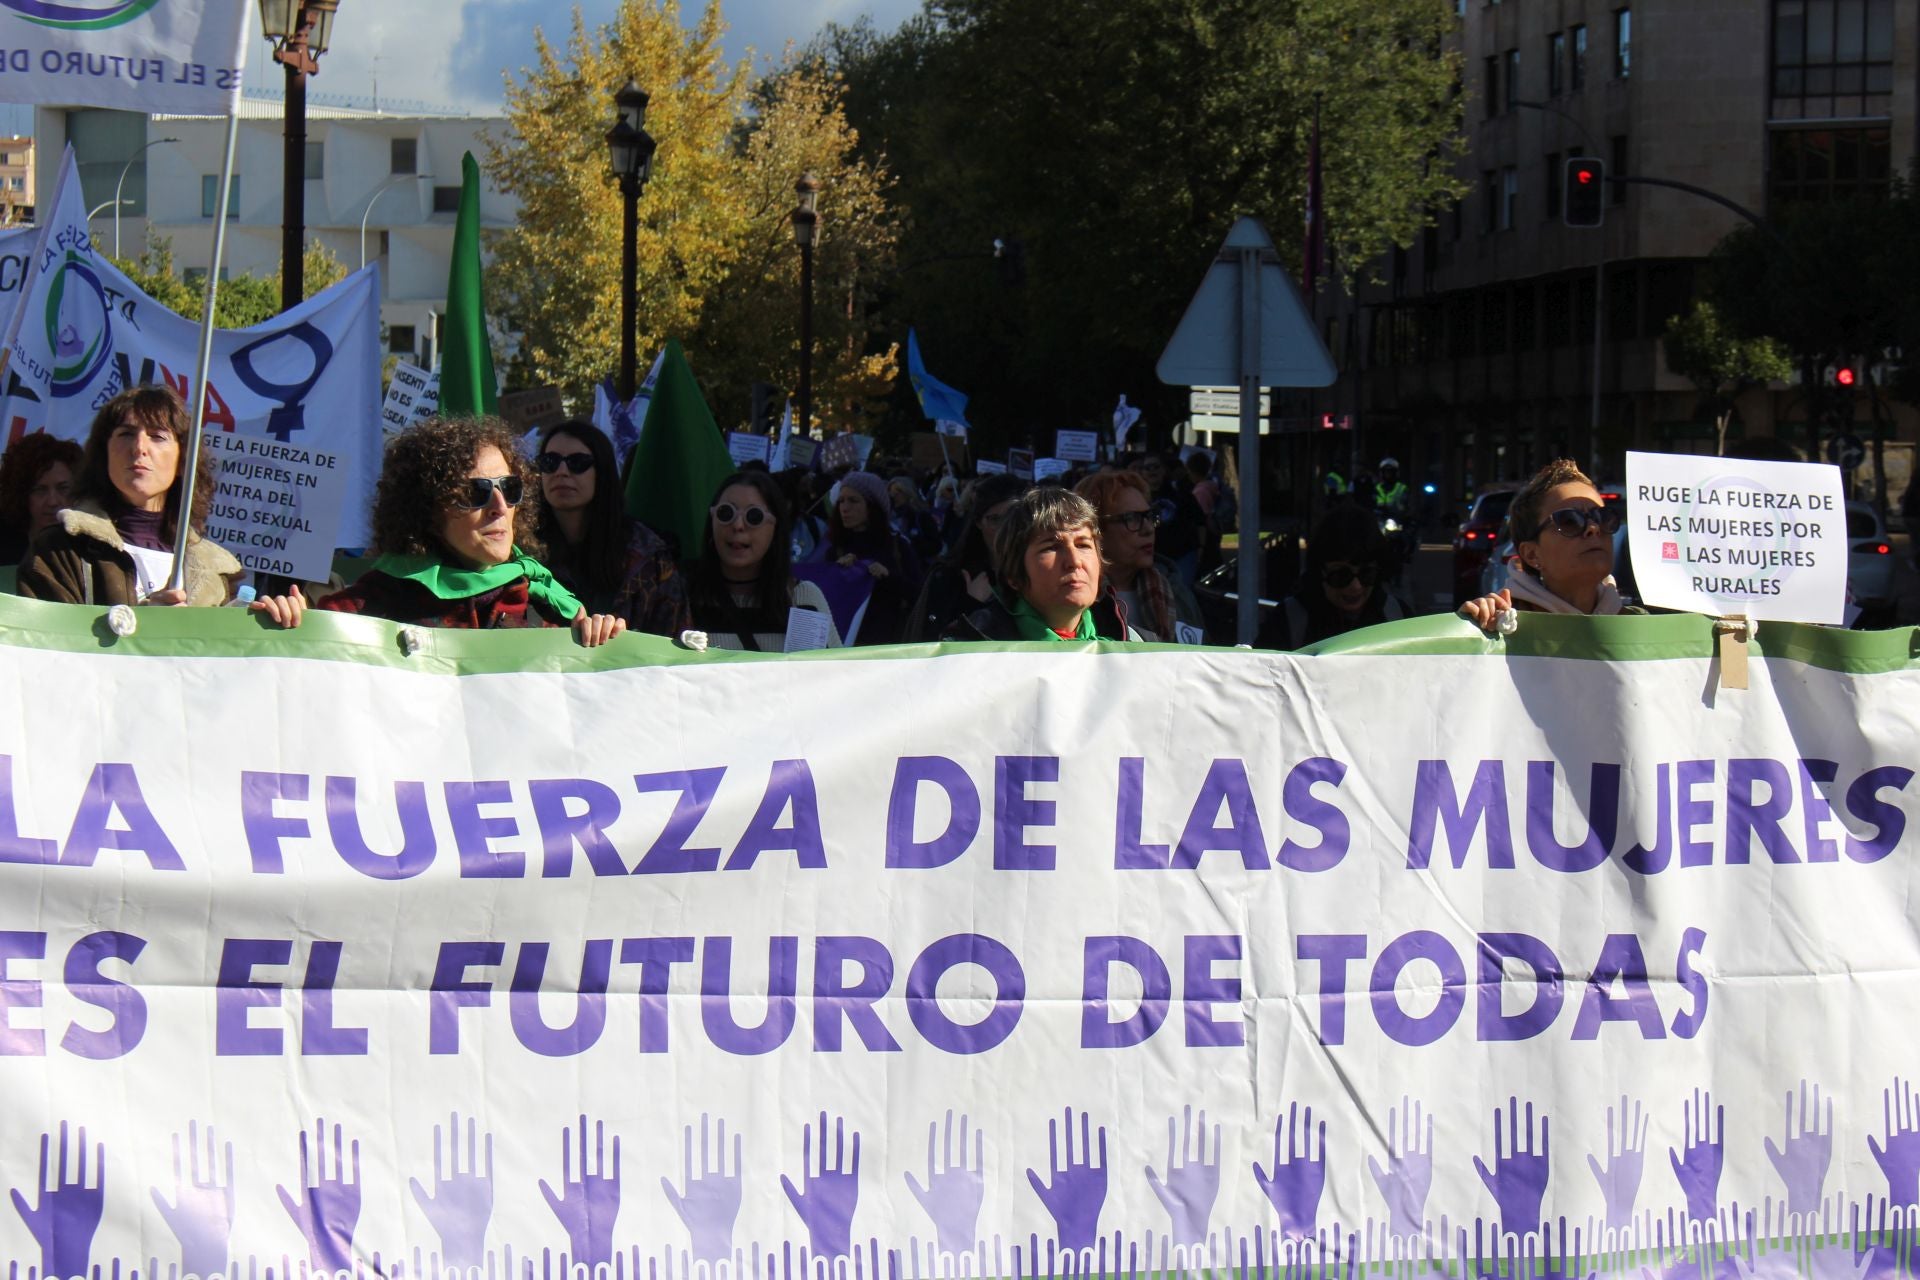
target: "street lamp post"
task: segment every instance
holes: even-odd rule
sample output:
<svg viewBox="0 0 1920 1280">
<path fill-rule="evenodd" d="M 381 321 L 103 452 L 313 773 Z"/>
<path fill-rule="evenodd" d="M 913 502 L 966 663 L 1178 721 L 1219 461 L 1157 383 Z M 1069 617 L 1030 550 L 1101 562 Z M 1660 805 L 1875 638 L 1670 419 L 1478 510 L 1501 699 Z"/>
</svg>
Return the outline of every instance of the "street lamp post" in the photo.
<svg viewBox="0 0 1920 1280">
<path fill-rule="evenodd" d="M 366 263 L 366 232 L 372 209 L 386 191 L 396 186 L 409 181 L 431 181 L 433 174 L 405 174 L 393 177 L 379 187 L 366 205 L 360 225 L 359 240 L 359 266 L 364 267 Z"/>
<path fill-rule="evenodd" d="M 631 401 L 637 390 L 636 323 L 638 200 L 649 177 L 657 143 L 643 128 L 649 95 L 630 79 L 614 96 L 617 117 L 606 135 L 612 171 L 619 185 L 623 203 L 623 233 L 619 393 L 623 404 Z"/>
<path fill-rule="evenodd" d="M 147 142 L 130 155 L 122 168 L 116 187 L 114 202 L 114 258 L 121 257 L 121 205 L 134 203 L 121 198 L 125 180 L 132 165 L 145 151 L 155 146 L 179 142 L 178 137 L 164 137 Z"/>
<path fill-rule="evenodd" d="M 327 51 L 338 0 L 258 0 L 263 34 L 275 44 L 274 59 L 285 65 L 283 222 L 282 235 L 282 311 L 298 305 L 304 297 L 303 267 L 306 112 L 306 80 L 318 70 L 317 59 Z"/>
<path fill-rule="evenodd" d="M 804 173 L 796 184 L 797 205 L 790 215 L 801 258 L 800 352 L 798 394 L 800 414 L 798 420 L 802 431 L 811 435 L 813 420 L 812 366 L 813 347 L 812 326 L 813 304 L 813 255 L 819 228 L 819 217 L 816 206 L 820 183 L 812 173 Z"/>
</svg>

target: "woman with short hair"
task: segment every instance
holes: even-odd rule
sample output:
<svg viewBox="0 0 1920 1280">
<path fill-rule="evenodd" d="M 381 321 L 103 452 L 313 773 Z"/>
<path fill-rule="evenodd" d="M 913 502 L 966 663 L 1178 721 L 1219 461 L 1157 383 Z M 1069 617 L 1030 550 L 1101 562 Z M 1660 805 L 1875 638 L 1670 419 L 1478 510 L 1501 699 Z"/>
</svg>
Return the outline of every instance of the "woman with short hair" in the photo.
<svg viewBox="0 0 1920 1280">
<path fill-rule="evenodd" d="M 1505 609 L 1577 615 L 1612 615 L 1645 612 L 1625 602 L 1612 576 L 1614 560 L 1613 537 L 1622 523 L 1619 511 L 1607 508 L 1595 485 L 1571 459 L 1556 459 L 1538 471 L 1514 497 L 1507 516 L 1514 547 L 1506 589 L 1463 604 L 1460 612 L 1485 630 L 1492 630 Z"/>
<path fill-rule="evenodd" d="M 373 542 L 379 558 L 353 585 L 322 600 L 318 607 L 420 626 L 479 629 L 570 626 L 578 643 L 592 647 L 627 629 L 623 617 L 592 613 L 534 557 L 541 548 L 536 529 L 536 502 L 530 501 L 533 471 L 518 452 L 516 435 L 499 418 L 430 418 L 394 436 L 387 446 L 372 512 Z"/>
<path fill-rule="evenodd" d="M 1050 641 L 1139 640 L 1115 607 L 1111 596 L 1102 596 L 1101 533 L 1096 511 L 1085 499 L 1065 489 L 1049 485 L 1028 491 L 1010 509 L 994 544 L 998 590 L 989 603 L 957 620 L 943 638 L 964 641 Z"/>
</svg>

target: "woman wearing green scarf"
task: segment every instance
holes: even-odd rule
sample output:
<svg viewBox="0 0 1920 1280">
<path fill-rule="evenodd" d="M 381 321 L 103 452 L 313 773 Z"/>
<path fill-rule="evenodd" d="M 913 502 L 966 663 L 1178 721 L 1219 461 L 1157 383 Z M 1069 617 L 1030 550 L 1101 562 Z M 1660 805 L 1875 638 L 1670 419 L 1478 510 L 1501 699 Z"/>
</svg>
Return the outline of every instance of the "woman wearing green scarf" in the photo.
<svg viewBox="0 0 1920 1280">
<path fill-rule="evenodd" d="M 372 513 L 373 538 L 381 556 L 355 584 L 318 602 L 318 608 L 378 617 L 410 625 L 465 628 L 570 626 L 581 645 L 598 646 L 626 628 L 623 618 L 591 614 L 533 556 L 541 549 L 535 534 L 535 503 L 521 501 L 532 493 L 533 479 L 508 426 L 496 419 L 435 419 L 420 423 L 395 437 L 387 446 Z"/>
<path fill-rule="evenodd" d="M 1129 626 L 1111 593 L 1102 596 L 1102 547 L 1097 513 L 1088 501 L 1061 487 L 1045 486 L 1028 491 L 1008 510 L 994 543 L 995 594 L 985 606 L 959 618 L 942 638 L 961 641 L 1027 641 L 1061 643 L 1141 639 Z"/>
</svg>

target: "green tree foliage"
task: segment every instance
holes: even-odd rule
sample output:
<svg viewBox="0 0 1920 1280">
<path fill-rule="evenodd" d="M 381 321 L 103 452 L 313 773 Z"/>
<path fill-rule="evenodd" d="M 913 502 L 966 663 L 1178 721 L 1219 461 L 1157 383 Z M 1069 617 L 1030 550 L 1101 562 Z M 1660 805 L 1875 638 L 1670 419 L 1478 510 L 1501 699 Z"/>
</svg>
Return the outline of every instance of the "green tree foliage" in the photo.
<svg viewBox="0 0 1920 1280">
<path fill-rule="evenodd" d="M 1718 454 L 1724 454 L 1727 430 L 1734 411 L 1736 397 L 1741 391 L 1792 377 L 1793 362 L 1785 347 L 1771 337 L 1742 338 L 1731 331 L 1710 302 L 1697 301 L 1691 311 L 1670 321 L 1664 335 L 1665 358 L 1671 372 L 1694 383 L 1716 424 Z"/>
<path fill-rule="evenodd" d="M 977 419 L 1012 435 L 1103 415 L 1117 392 L 1153 392 L 1152 366 L 1224 233 L 1238 214 L 1259 215 L 1297 270 L 1309 138 L 1317 102 L 1321 115 L 1327 239 L 1337 271 L 1355 275 L 1392 244 L 1404 245 L 1462 190 L 1446 157 L 1459 145 L 1458 57 L 1440 51 L 1454 18 L 1447 0 L 931 0 L 922 14 L 889 35 L 865 25 L 829 29 L 811 53 L 846 78 L 849 116 L 865 144 L 889 156 L 909 218 L 892 309 L 898 331 L 916 323 L 935 374 L 973 394 Z M 1014 255 L 991 256 L 994 239 L 1017 243 Z"/>
<path fill-rule="evenodd" d="M 187 283 L 177 271 L 170 239 L 150 231 L 138 258 L 111 260 L 145 292 L 170 310 L 198 323 L 202 311 L 203 295 L 199 285 Z M 215 327 L 230 329 L 248 327 L 273 317 L 280 312 L 280 281 L 277 273 L 270 278 L 248 273 L 221 282 L 216 296 Z M 303 259 L 305 291 L 309 297 L 339 282 L 347 274 L 341 261 L 317 241 L 309 241 Z"/>
</svg>

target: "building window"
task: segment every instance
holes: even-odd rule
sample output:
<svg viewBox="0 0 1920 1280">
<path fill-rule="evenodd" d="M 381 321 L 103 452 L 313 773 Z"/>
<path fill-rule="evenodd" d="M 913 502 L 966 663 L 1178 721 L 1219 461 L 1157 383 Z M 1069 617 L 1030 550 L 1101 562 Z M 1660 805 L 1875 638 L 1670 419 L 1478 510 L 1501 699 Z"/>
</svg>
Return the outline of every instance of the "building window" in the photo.
<svg viewBox="0 0 1920 1280">
<path fill-rule="evenodd" d="M 1578 92 L 1584 89 L 1587 77 L 1587 28 L 1584 24 L 1572 27 L 1569 32 L 1571 49 L 1569 68 L 1570 89 L 1574 92 Z"/>
<path fill-rule="evenodd" d="M 304 144 L 304 162 L 305 178 L 310 181 L 324 179 L 325 175 L 325 153 L 324 142 L 309 141 Z"/>
<path fill-rule="evenodd" d="M 1492 233 L 1498 226 L 1500 199 L 1500 176 L 1497 170 L 1484 170 L 1482 178 L 1482 234 Z"/>
<path fill-rule="evenodd" d="M 202 218 L 213 218 L 217 204 L 220 176 L 216 174 L 208 174 L 202 176 Z M 226 214 L 228 218 L 237 218 L 240 200 L 241 175 L 235 173 L 232 177 Z"/>
<path fill-rule="evenodd" d="M 447 185 L 438 185 L 433 188 L 432 213 L 458 213 L 462 191 L 461 186 Z"/>
<path fill-rule="evenodd" d="M 392 138 L 390 142 L 390 175 L 413 175 L 418 173 L 417 158 L 417 140 L 412 138 Z"/>
<path fill-rule="evenodd" d="M 416 341 L 416 327 L 412 325 L 390 325 L 388 331 L 388 353 L 411 355 L 415 351 Z"/>
<path fill-rule="evenodd" d="M 1631 61 L 1631 8 L 1622 8 L 1614 11 L 1615 77 L 1624 81 L 1630 77 Z"/>
<path fill-rule="evenodd" d="M 21 175 L 14 175 L 9 178 L 8 183 L 9 190 L 16 192 L 24 192 L 25 186 L 25 178 Z"/>
<path fill-rule="evenodd" d="M 1521 93 L 1520 84 L 1520 55 L 1517 48 L 1508 50 L 1505 55 L 1505 77 L 1503 105 L 1506 110 L 1512 111 Z"/>
<path fill-rule="evenodd" d="M 1769 178 L 1768 192 L 1770 204 L 1777 206 L 1802 201 L 1817 202 L 1887 194 L 1891 175 L 1891 131 L 1887 127 L 1843 129 L 1781 129 L 1770 135 Z"/>
<path fill-rule="evenodd" d="M 1895 0 L 1773 0 L 1773 117 L 1777 118 L 1819 118 L 1880 116 L 1892 113 Z"/>
<path fill-rule="evenodd" d="M 1502 99 L 1500 93 L 1500 60 L 1493 55 L 1484 59 L 1483 90 L 1485 117 L 1491 119 L 1500 114 Z"/>
<path fill-rule="evenodd" d="M 1548 39 L 1547 62 L 1549 98 L 1556 98 L 1565 94 L 1565 66 L 1567 51 L 1567 41 L 1565 32 L 1555 32 Z"/>
<path fill-rule="evenodd" d="M 1522 284 L 1514 290 L 1511 322 L 1513 349 L 1519 353 L 1529 352 L 1535 349 L 1536 342 L 1535 325 L 1535 288 L 1530 284 Z"/>
<path fill-rule="evenodd" d="M 1630 175 L 1629 152 L 1629 140 L 1627 135 L 1613 135 L 1610 140 L 1610 163 L 1608 172 L 1610 177 Z M 1621 182 L 1609 182 L 1611 203 L 1617 206 L 1626 204 L 1628 184 Z"/>
<path fill-rule="evenodd" d="M 1499 229 L 1510 230 L 1515 226 L 1517 215 L 1518 185 L 1517 168 L 1508 165 L 1502 173 Z"/>
<path fill-rule="evenodd" d="M 1547 220 L 1557 219 L 1562 216 L 1562 188 L 1564 180 L 1564 164 L 1562 154 L 1557 152 L 1547 154 L 1545 165 L 1545 208 Z"/>
</svg>

